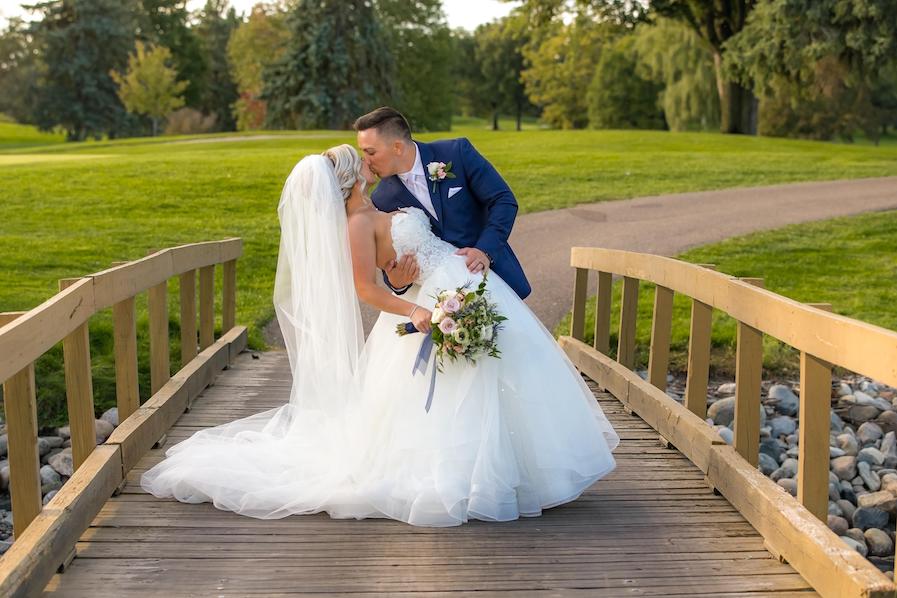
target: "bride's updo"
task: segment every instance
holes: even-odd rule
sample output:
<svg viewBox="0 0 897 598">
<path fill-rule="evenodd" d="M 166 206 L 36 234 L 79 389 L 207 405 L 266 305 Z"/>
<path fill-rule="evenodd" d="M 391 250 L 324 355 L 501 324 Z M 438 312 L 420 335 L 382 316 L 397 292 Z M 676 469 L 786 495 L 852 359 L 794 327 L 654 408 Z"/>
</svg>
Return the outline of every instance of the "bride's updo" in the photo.
<svg viewBox="0 0 897 598">
<path fill-rule="evenodd" d="M 343 144 L 326 150 L 323 154 L 333 164 L 337 182 L 342 192 L 344 201 L 350 197 L 353 188 L 358 181 L 365 182 L 362 173 L 362 161 L 357 152 L 350 144 Z"/>
</svg>

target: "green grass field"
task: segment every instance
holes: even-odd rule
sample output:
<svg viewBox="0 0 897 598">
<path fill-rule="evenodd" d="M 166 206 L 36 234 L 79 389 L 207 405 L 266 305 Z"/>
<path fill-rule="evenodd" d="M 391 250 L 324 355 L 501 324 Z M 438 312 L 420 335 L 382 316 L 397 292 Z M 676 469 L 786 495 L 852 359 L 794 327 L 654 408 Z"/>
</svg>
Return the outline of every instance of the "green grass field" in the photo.
<svg viewBox="0 0 897 598">
<path fill-rule="evenodd" d="M 834 312 L 897 331 L 897 286 L 897 262 L 894 258 L 897 241 L 897 212 L 884 212 L 790 226 L 772 231 L 757 233 L 690 250 L 677 257 L 689 262 L 716 264 L 719 271 L 736 276 L 764 278 L 765 288 L 801 302 L 832 304 Z M 715 309 L 712 340 L 712 364 L 718 376 L 733 376 L 736 322 Z M 674 299 L 674 320 L 672 334 L 672 369 L 684 372 L 686 363 L 691 301 L 677 295 Z M 644 284 L 640 286 L 637 338 L 637 367 L 647 367 L 654 292 L 654 285 Z M 769 337 L 765 337 L 764 365 L 770 375 L 793 375 L 798 365 L 798 355 L 790 348 Z M 611 353 L 616 353 L 621 283 L 614 285 Z M 587 304 L 586 341 L 592 343 L 594 326 L 594 297 Z M 569 334 L 570 319 L 569 314 L 556 329 L 557 334 Z"/>
<path fill-rule="evenodd" d="M 111 262 L 143 257 L 150 249 L 237 236 L 244 238 L 246 252 L 238 268 L 238 322 L 250 325 L 252 346 L 263 347 L 262 326 L 273 314 L 271 299 L 279 232 L 276 209 L 282 184 L 294 163 L 304 155 L 341 143 L 354 143 L 353 133 L 329 131 L 279 132 L 129 139 L 75 144 L 62 143 L 62 136 L 37 133 L 28 127 L 0 122 L 0 311 L 28 310 L 57 292 L 57 279 L 82 275 L 108 267 Z M 465 135 L 498 167 L 516 192 L 523 213 L 593 202 L 656 194 L 800 181 L 897 175 L 897 144 L 850 145 L 736 136 L 648 131 L 552 131 L 527 122 L 524 132 L 513 132 L 511 121 L 502 121 L 503 131 L 491 132 L 486 122 L 467 119 L 450 133 L 421 135 L 422 140 Z M 98 408 L 112 405 L 110 324 L 108 315 L 102 314 L 91 322 Z M 42 422 L 56 422 L 62 419 L 57 349 L 38 366 Z"/>
</svg>

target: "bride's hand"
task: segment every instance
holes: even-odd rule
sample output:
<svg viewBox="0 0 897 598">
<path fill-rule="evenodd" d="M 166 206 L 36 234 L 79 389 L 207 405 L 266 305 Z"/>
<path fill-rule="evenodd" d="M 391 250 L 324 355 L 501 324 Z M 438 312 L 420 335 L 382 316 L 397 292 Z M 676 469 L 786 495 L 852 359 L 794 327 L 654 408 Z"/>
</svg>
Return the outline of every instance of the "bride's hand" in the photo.
<svg viewBox="0 0 897 598">
<path fill-rule="evenodd" d="M 397 261 L 391 259 L 385 270 L 388 280 L 394 289 L 401 289 L 413 283 L 417 278 L 419 274 L 419 268 L 415 256 L 411 254 L 405 254 Z"/>
<path fill-rule="evenodd" d="M 412 310 L 413 312 L 410 317 L 411 320 L 417 330 L 422 333 L 429 333 L 431 329 L 432 312 L 422 307 L 418 306 Z"/>
</svg>

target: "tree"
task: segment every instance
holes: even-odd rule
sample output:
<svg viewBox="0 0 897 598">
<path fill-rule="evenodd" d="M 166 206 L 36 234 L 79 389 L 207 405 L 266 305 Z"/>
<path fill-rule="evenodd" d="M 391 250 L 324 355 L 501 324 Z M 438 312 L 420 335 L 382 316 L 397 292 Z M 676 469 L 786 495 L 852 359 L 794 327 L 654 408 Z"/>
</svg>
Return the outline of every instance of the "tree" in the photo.
<svg viewBox="0 0 897 598">
<path fill-rule="evenodd" d="M 195 28 L 199 40 L 205 68 L 202 80 L 200 96 L 198 107 L 205 112 L 216 116 L 218 130 L 231 130 L 236 129 L 236 121 L 231 108 L 239 97 L 236 84 L 233 78 L 227 56 L 227 47 L 232 32 L 237 28 L 239 21 L 233 8 L 228 8 L 227 0 L 207 0 L 198 17 L 198 22 Z"/>
<path fill-rule="evenodd" d="M 634 49 L 638 56 L 639 72 L 644 76 L 661 84 L 660 102 L 667 125 L 673 131 L 698 130 L 720 130 L 720 108 L 716 85 L 713 54 L 710 46 L 691 29 L 682 23 L 660 17 L 654 24 L 643 24 L 636 28 Z"/>
<path fill-rule="evenodd" d="M 710 45 L 713 53 L 718 94 L 721 108 L 720 130 L 724 133 L 756 134 L 757 126 L 758 101 L 749 87 L 742 84 L 738 79 L 730 77 L 723 67 L 724 56 L 727 47 L 726 43 L 741 32 L 745 25 L 748 16 L 757 4 L 757 0 L 728 0 L 724 2 L 713 0 L 652 0 L 650 6 L 658 14 L 679 20 L 687 24 Z"/>
<path fill-rule="evenodd" d="M 267 125 L 275 128 L 304 128 L 347 129 L 357 116 L 391 100 L 393 96 L 394 66 L 382 28 L 370 3 L 364 0 L 300 0 L 286 18 L 291 35 L 286 51 L 264 74 L 265 85 L 261 98 L 267 102 Z"/>
<path fill-rule="evenodd" d="M 155 46 L 166 46 L 171 52 L 173 65 L 177 72 L 178 80 L 189 82 L 183 94 L 187 106 L 196 106 L 200 104 L 206 67 L 199 38 L 189 25 L 189 16 L 185 0 L 140 0 L 142 7 L 139 20 L 139 39 Z"/>
<path fill-rule="evenodd" d="M 519 14 L 479 26 L 474 35 L 476 43 L 474 56 L 479 72 L 483 74 L 478 94 L 482 99 L 479 104 L 486 104 L 492 118 L 493 130 L 499 130 L 498 119 L 500 112 L 515 114 L 517 131 L 521 130 L 522 116 L 524 111 L 531 110 L 532 106 L 528 100 L 522 78 L 524 67 L 523 49 L 529 41 L 528 28 L 524 19 Z"/>
<path fill-rule="evenodd" d="M 0 33 L 0 111 L 18 122 L 29 123 L 34 120 L 32 101 L 37 81 L 39 60 L 36 51 L 34 40 L 28 28 L 21 19 L 10 19 L 7 29 Z"/>
<path fill-rule="evenodd" d="M 453 46 L 450 30 L 446 24 L 441 0 L 377 0 L 375 4 L 377 18 L 381 24 L 388 51 L 394 61 L 395 76 L 392 102 L 409 120 L 414 130 L 450 130 L 454 108 L 452 84 Z"/>
<path fill-rule="evenodd" d="M 598 24 L 587 18 L 577 18 L 573 23 L 552 22 L 552 33 L 543 35 L 541 41 L 524 48 L 524 55 L 528 65 L 522 75 L 528 97 L 533 103 L 542 108 L 542 120 L 552 126 L 562 128 L 584 128 L 588 123 L 587 93 L 594 75 L 594 66 L 600 59 L 602 45 L 616 34 L 617 28 L 609 24 Z"/>
<path fill-rule="evenodd" d="M 635 41 L 633 35 L 627 35 L 611 44 L 603 51 L 588 93 L 589 111 L 589 125 L 594 128 L 631 129 L 665 129 L 665 123 L 662 111 L 658 107 L 658 97 L 662 87 L 653 81 L 643 78 L 637 71 L 639 64 L 634 48 Z"/>
<path fill-rule="evenodd" d="M 137 42 L 136 53 L 129 58 L 128 68 L 124 75 L 113 71 L 112 76 L 119 86 L 118 96 L 129 112 L 146 115 L 152 119 L 152 136 L 157 135 L 159 120 L 165 118 L 175 110 L 184 105 L 183 93 L 188 83 L 176 81 L 177 72 L 168 65 L 171 58 L 171 51 L 165 47 L 148 48 L 141 42 Z"/>
<path fill-rule="evenodd" d="M 265 101 L 260 98 L 264 85 L 263 76 L 264 69 L 280 58 L 286 47 L 289 35 L 286 23 L 286 14 L 279 5 L 258 3 L 254 6 L 247 21 L 239 26 L 232 34 L 227 49 L 231 70 L 239 92 L 239 97 L 233 108 L 239 130 L 259 129 L 264 125 L 267 107 Z"/>
<path fill-rule="evenodd" d="M 798 122 L 807 120 L 800 116 L 802 103 L 817 108 L 827 105 L 836 109 L 829 117 L 839 121 L 830 126 L 829 132 L 849 137 L 859 127 L 875 138 L 888 115 L 886 99 L 881 97 L 882 83 L 897 60 L 897 19 L 893 18 L 897 7 L 895 0 L 765 0 L 759 4 L 741 33 L 728 42 L 726 67 L 735 79 L 766 96 L 788 96 Z M 807 128 L 806 121 L 798 129 Z"/>
<path fill-rule="evenodd" d="M 134 46 L 137 10 L 133 0 L 49 0 L 35 6 L 36 11 L 43 14 L 43 19 L 35 23 L 33 32 L 42 60 L 41 72 L 36 88 L 35 119 L 39 127 L 46 130 L 61 126 L 65 129 L 69 140 L 82 140 L 107 134 L 113 137 L 127 132 L 128 127 L 133 125 L 116 93 L 116 86 L 110 74 L 114 70 L 123 70 Z"/>
</svg>

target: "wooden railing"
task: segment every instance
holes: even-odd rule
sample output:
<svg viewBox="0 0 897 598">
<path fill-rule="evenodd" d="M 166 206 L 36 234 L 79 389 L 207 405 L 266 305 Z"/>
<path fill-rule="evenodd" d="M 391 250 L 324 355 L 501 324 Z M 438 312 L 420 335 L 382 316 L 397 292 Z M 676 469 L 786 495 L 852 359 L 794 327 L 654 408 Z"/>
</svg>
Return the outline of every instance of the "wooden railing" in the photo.
<svg viewBox="0 0 897 598">
<path fill-rule="evenodd" d="M 769 550 L 790 564 L 824 597 L 894 597 L 895 583 L 855 551 L 845 545 L 826 525 L 828 502 L 830 409 L 833 364 L 897 387 L 897 332 L 831 313 L 827 304 L 803 304 L 765 290 L 760 279 L 738 279 L 701 266 L 659 256 L 595 248 L 572 248 L 571 265 L 576 269 L 571 334 L 558 340 L 577 367 L 601 385 L 653 427 L 705 473 L 709 484 L 724 495 L 764 537 Z M 798 495 L 796 500 L 758 470 L 763 334 L 770 335 L 800 351 L 800 402 Z M 734 446 L 728 446 L 705 421 L 713 308 L 723 311 L 737 321 L 736 384 Z M 665 393 L 670 347 L 673 301 L 676 292 L 692 300 L 686 392 L 682 406 Z M 656 284 L 647 381 L 634 373 L 639 281 Z M 623 277 L 616 361 L 609 357 L 612 284 L 614 275 Z M 585 316 L 589 271 L 598 271 L 594 344 L 584 343 Z"/>
<path fill-rule="evenodd" d="M 52 575 L 72 557 L 75 543 L 107 499 L 120 487 L 127 472 L 164 434 L 193 400 L 246 345 L 246 328 L 235 325 L 236 295 L 236 262 L 242 253 L 241 238 L 194 244 L 160 250 L 144 258 L 80 278 L 60 280 L 60 292 L 31 311 L 0 314 L 0 377 L 4 390 L 15 543 L 0 560 L 0 596 L 32 595 L 40 592 Z M 61 340 L 62 344 L 74 474 L 42 509 L 37 438 L 34 362 Z M 110 307 L 113 313 L 116 396 L 120 424 L 102 446 L 96 446 L 95 422 L 88 326 L 91 316 Z M 145 291 L 148 295 L 151 396 L 142 406 L 139 401 L 135 296 Z M 169 350 L 168 280 L 176 276 L 180 278 L 180 331 L 182 368 L 172 377 Z M 221 338 L 214 339 L 215 310 L 214 271 L 218 264 L 222 266 Z M 197 347 L 197 314 L 195 282 L 199 271 L 199 335 Z"/>
</svg>

